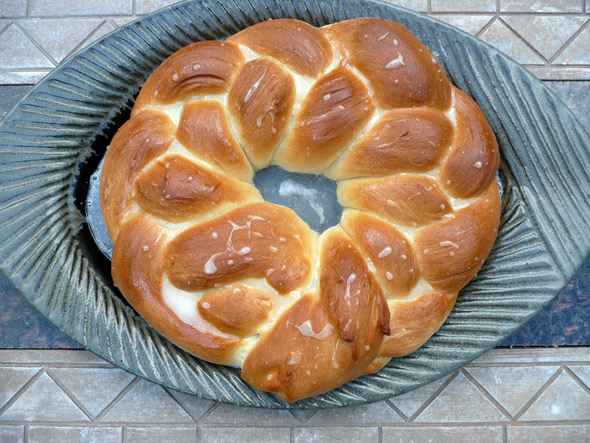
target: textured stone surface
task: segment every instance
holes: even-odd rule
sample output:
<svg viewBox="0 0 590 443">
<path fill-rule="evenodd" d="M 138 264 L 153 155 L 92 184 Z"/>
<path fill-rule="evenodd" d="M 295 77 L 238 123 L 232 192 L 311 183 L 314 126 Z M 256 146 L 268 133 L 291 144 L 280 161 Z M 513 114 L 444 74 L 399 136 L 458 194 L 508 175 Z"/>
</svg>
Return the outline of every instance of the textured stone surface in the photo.
<svg viewBox="0 0 590 443">
<path fill-rule="evenodd" d="M 582 12 L 582 3 L 578 0 L 500 0 L 500 11 L 503 12 L 554 12 Z"/>
<path fill-rule="evenodd" d="M 0 426 L 0 441 L 4 443 L 20 443 L 24 442 L 24 426 Z"/>
<path fill-rule="evenodd" d="M 544 64 L 543 59 L 538 55 L 521 39 L 500 20 L 497 20 L 478 37 L 490 44 L 518 62 L 524 64 Z"/>
<path fill-rule="evenodd" d="M 122 441 L 122 428 L 115 428 L 69 427 L 32 426 L 29 428 L 29 443 L 61 443 L 66 442 L 89 443 L 97 442 L 106 443 L 116 443 Z"/>
<path fill-rule="evenodd" d="M 278 443 L 282 442 L 287 443 L 290 441 L 290 430 L 287 428 L 246 428 L 206 428 L 201 430 L 201 441 L 211 443 L 241 442 L 242 443 Z"/>
<path fill-rule="evenodd" d="M 372 443 L 378 441 L 378 432 L 377 428 L 358 428 L 332 427 L 330 428 L 301 428 L 293 430 L 294 439 L 293 443 L 306 443 L 310 442 L 319 443 L 346 442 L 355 442 Z"/>
<path fill-rule="evenodd" d="M 461 0 L 431 0 L 431 8 L 432 12 L 496 12 L 496 0 L 473 0 L 469 1 Z"/>
<path fill-rule="evenodd" d="M 31 17 L 81 16 L 100 15 L 126 15 L 132 13 L 132 0 L 94 0 L 90 1 L 68 0 L 29 0 L 29 9 Z"/>
<path fill-rule="evenodd" d="M 479 441 L 489 443 L 499 443 L 503 441 L 502 436 L 502 428 L 498 426 L 490 427 L 463 427 L 459 428 L 445 427 L 415 427 L 409 428 L 391 427 L 393 428 L 385 427 L 383 430 L 383 443 L 414 443 L 422 442 L 451 443 L 475 441 Z"/>
<path fill-rule="evenodd" d="M 196 428 L 131 428 L 127 429 L 127 443 L 166 443 L 170 442 L 179 443 L 187 443 L 197 441 L 197 432 Z"/>
</svg>

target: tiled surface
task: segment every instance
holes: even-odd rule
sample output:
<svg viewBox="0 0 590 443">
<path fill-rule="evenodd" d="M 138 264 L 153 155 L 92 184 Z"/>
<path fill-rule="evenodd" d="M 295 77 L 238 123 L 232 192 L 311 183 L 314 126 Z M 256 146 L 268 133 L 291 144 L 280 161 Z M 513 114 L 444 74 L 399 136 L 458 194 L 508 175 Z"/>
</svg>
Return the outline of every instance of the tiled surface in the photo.
<svg viewBox="0 0 590 443">
<path fill-rule="evenodd" d="M 523 64 L 542 79 L 590 79 L 590 9 L 590 2 L 578 0 L 386 0 L 391 3 L 426 13 L 476 36 L 498 48 Z M 118 27 L 155 10 L 173 4 L 174 0 L 0 0 L 0 84 L 28 84 L 37 82 L 67 57 Z"/>
<path fill-rule="evenodd" d="M 496 349 L 460 370 L 417 390 L 383 402 L 346 409 L 314 411 L 262 410 L 236 407 L 201 399 L 159 387 L 114 367 L 85 351 L 0 350 L 0 442 L 46 441 L 117 442 L 203 441 L 210 442 L 243 441 L 319 442 L 324 441 L 434 442 L 590 441 L 590 347 L 530 349 Z M 389 0 L 396 4 L 423 12 L 459 28 L 501 49 L 544 80 L 587 80 L 547 82 L 589 129 L 590 123 L 590 0 Z M 28 85 L 36 83 L 61 62 L 109 32 L 145 14 L 175 2 L 168 0 L 0 0 L 0 85 Z M 579 273 L 547 309 L 505 344 L 590 344 L 590 260 L 586 261 Z M 26 304 L 0 274 L 0 346 L 13 347 L 77 347 Z M 0 118 L 29 90 L 28 86 L 0 86 Z"/>
<path fill-rule="evenodd" d="M 99 359 L 86 351 L 26 351 L 0 350 L 0 441 L 157 442 L 161 441 L 248 442 L 331 442 L 336 441 L 387 442 L 433 441 L 437 442 L 492 441 L 586 441 L 590 435 L 590 347 L 527 350 L 497 349 L 450 375 L 410 393 L 372 404 L 342 409 L 312 411 L 266 410 L 221 404 L 172 391 L 138 378 Z"/>
</svg>

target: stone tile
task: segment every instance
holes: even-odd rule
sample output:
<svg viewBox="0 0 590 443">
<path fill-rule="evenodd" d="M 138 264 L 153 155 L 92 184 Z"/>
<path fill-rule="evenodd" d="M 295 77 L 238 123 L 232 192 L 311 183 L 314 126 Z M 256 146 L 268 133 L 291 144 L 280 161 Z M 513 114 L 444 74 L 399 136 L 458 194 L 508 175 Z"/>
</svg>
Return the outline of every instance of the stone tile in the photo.
<svg viewBox="0 0 590 443">
<path fill-rule="evenodd" d="M 27 0 L 1 0 L 0 11 L 0 17 L 4 17 L 17 18 L 26 16 Z"/>
<path fill-rule="evenodd" d="M 564 80 L 568 81 L 573 80 L 590 80 L 590 65 L 586 67 L 571 67 L 549 66 L 527 66 L 527 69 L 538 78 L 542 80 Z"/>
<path fill-rule="evenodd" d="M 51 70 L 47 69 L 42 70 L 26 71 L 15 70 L 17 71 L 6 71 L 0 70 L 0 85 L 33 85 L 45 77 Z"/>
<path fill-rule="evenodd" d="M 54 66 L 30 40 L 13 24 L 8 27 L 0 36 L 0 65 L 3 69 L 12 68 L 53 68 Z"/>
<path fill-rule="evenodd" d="M 192 418 L 198 419 L 204 415 L 211 407 L 217 403 L 217 402 L 210 400 L 202 399 L 192 395 L 183 393 L 169 389 L 168 392 L 171 395 L 194 417 Z"/>
<path fill-rule="evenodd" d="M 131 16 L 129 17 L 125 17 L 111 18 L 110 21 L 116 25 L 118 27 L 124 26 L 125 25 L 130 22 L 135 20 L 139 18 L 135 16 Z"/>
<path fill-rule="evenodd" d="M 459 0 L 431 0 L 431 11 L 434 12 L 496 12 L 496 0 L 473 0 L 469 1 Z"/>
<path fill-rule="evenodd" d="M 29 443 L 59 443 L 66 442 L 89 443 L 97 442 L 106 443 L 119 443 L 122 439 L 122 428 L 94 427 L 61 427 L 39 426 L 31 426 L 29 429 Z"/>
<path fill-rule="evenodd" d="M 569 366 L 569 368 L 575 375 L 581 379 L 584 384 L 590 388 L 590 366 Z M 584 101 L 588 102 L 587 97 L 589 97 L 590 95 L 586 96 L 582 96 L 584 97 Z M 587 128 L 590 129 L 590 126 Z M 590 121 L 590 117 L 589 115 L 589 119 Z"/>
<path fill-rule="evenodd" d="M 30 17 L 50 17 L 73 16 L 119 15 L 130 15 L 132 12 L 132 0 L 94 0 L 90 1 L 70 0 L 29 0 L 30 6 Z"/>
<path fill-rule="evenodd" d="M 328 428 L 297 428 L 293 429 L 294 443 L 310 443 L 308 442 L 319 443 L 348 442 L 356 442 L 369 443 L 378 441 L 378 428 L 330 427 Z"/>
<path fill-rule="evenodd" d="M 47 374 L 42 374 L 0 417 L 0 421 L 47 422 L 87 422 L 89 420 L 54 382 Z"/>
<path fill-rule="evenodd" d="M 170 5 L 180 2 L 177 0 L 135 0 L 135 13 L 139 15 L 147 14 Z"/>
<path fill-rule="evenodd" d="M 24 442 L 24 426 L 0 426 L 0 441 L 4 443 L 20 443 Z"/>
<path fill-rule="evenodd" d="M 466 369 L 512 416 L 516 415 L 524 406 L 541 388 L 559 368 L 558 366 L 547 366 L 533 367 L 530 366 L 526 367 L 492 367 L 470 368 Z"/>
<path fill-rule="evenodd" d="M 0 409 L 4 406 L 8 400 L 14 396 L 18 390 L 20 390 L 34 375 L 40 371 L 40 368 L 0 368 Z"/>
<path fill-rule="evenodd" d="M 0 120 L 3 119 L 6 114 L 30 91 L 31 87 L 29 86 L 0 86 Z M 2 403 L 0 400 L 0 405 Z"/>
<path fill-rule="evenodd" d="M 344 408 L 328 409 L 320 410 L 308 421 L 309 425 L 314 424 L 320 425 L 328 423 L 336 425 L 347 425 L 352 423 L 357 424 L 372 424 L 383 425 L 406 422 L 384 401 L 363 405 Z"/>
<path fill-rule="evenodd" d="M 104 21 L 97 19 L 78 19 L 73 22 L 72 19 L 56 19 L 54 20 L 25 20 L 18 22 L 28 34 L 52 57 L 59 63 L 93 31 Z"/>
<path fill-rule="evenodd" d="M 291 414 L 293 414 L 296 418 L 302 422 L 306 422 L 318 412 L 319 411 L 313 410 L 290 410 Z"/>
<path fill-rule="evenodd" d="M 590 51 L 587 50 L 590 46 L 590 26 L 586 26 L 584 30 L 572 41 L 556 59 L 553 63 L 555 65 L 582 64 L 590 64 Z"/>
<path fill-rule="evenodd" d="M 500 426 L 493 427 L 383 427 L 383 443 L 415 443 L 428 442 L 445 443 L 474 442 L 476 441 L 490 443 L 503 441 L 502 430 Z"/>
<path fill-rule="evenodd" d="M 97 28 L 97 29 L 83 44 L 80 49 L 84 48 L 90 45 L 116 29 L 110 22 L 106 21 Z"/>
<path fill-rule="evenodd" d="M 461 372 L 450 383 L 418 416 L 414 421 L 419 422 L 501 422 L 508 420 Z"/>
<path fill-rule="evenodd" d="M 107 423 L 193 423 L 193 420 L 163 388 L 156 384 L 140 379 L 108 412 L 100 421 Z"/>
<path fill-rule="evenodd" d="M 495 20 L 493 24 L 480 35 L 479 38 L 495 47 L 518 62 L 524 64 L 544 64 L 544 60 L 532 50 L 518 37 L 499 20 Z"/>
<path fill-rule="evenodd" d="M 586 420 L 590 419 L 590 395 L 572 379 L 570 375 L 564 371 L 559 376 L 541 395 L 522 416 L 518 421 L 557 420 Z"/>
<path fill-rule="evenodd" d="M 590 81 L 549 81 L 544 83 L 562 100 L 580 121 L 588 133 L 590 133 L 590 100 L 587 99 L 590 97 Z M 579 373 L 588 373 L 590 366 L 569 366 L 577 375 L 581 377 Z M 590 388 L 590 376 L 583 380 Z"/>
<path fill-rule="evenodd" d="M 423 0 L 384 0 L 384 2 L 399 6 L 412 10 L 422 12 L 427 12 L 427 1 Z"/>
<path fill-rule="evenodd" d="M 529 12 L 533 13 L 546 12 L 582 12 L 581 2 L 578 0 L 500 0 L 500 12 Z"/>
<path fill-rule="evenodd" d="M 519 15 L 502 17 L 505 22 L 547 59 L 550 59 L 574 34 L 587 21 L 587 17 L 559 16 Z"/>
<path fill-rule="evenodd" d="M 6 28 L 10 25 L 11 21 L 9 20 L 0 20 L 0 33 Z"/>
<path fill-rule="evenodd" d="M 223 425 L 249 425 L 253 423 L 263 423 L 268 426 L 287 425 L 301 423 L 287 410 L 269 409 L 237 406 L 223 403 L 220 403 L 218 407 L 213 410 L 208 416 L 202 419 L 202 422 L 206 424 Z"/>
<path fill-rule="evenodd" d="M 190 428 L 128 428 L 126 443 L 166 443 L 170 442 L 179 443 L 197 442 L 197 431 L 195 426 Z"/>
<path fill-rule="evenodd" d="M 0 349 L 0 363 L 24 363 L 32 365 L 39 364 L 69 364 L 77 366 L 91 365 L 94 366 L 113 366 L 112 364 L 92 353 L 84 350 L 34 350 L 12 349 Z"/>
<path fill-rule="evenodd" d="M 493 17 L 492 15 L 436 15 L 433 17 L 460 29 L 472 35 L 476 35 Z"/>
<path fill-rule="evenodd" d="M 408 418 L 415 414 L 418 409 L 432 396 L 449 377 L 447 376 L 432 382 L 426 385 L 402 395 L 391 398 L 390 401 Z"/>
<path fill-rule="evenodd" d="M 532 443 L 545 442 L 590 442 L 590 425 L 583 425 L 541 426 L 537 425 L 535 426 L 509 426 L 507 429 L 507 443 L 515 442 L 522 443 L 528 442 Z"/>
<path fill-rule="evenodd" d="M 120 369 L 108 368 L 55 368 L 50 371 L 81 404 L 94 417 L 98 416 L 105 407 L 114 400 L 117 395 L 136 377 L 127 372 Z"/>
<path fill-rule="evenodd" d="M 265 427 L 263 428 L 202 428 L 200 434 L 201 441 L 209 443 L 224 443 L 229 442 L 252 443 L 275 443 L 284 442 L 286 443 L 290 441 L 290 430 L 287 428 L 269 428 Z"/>
</svg>

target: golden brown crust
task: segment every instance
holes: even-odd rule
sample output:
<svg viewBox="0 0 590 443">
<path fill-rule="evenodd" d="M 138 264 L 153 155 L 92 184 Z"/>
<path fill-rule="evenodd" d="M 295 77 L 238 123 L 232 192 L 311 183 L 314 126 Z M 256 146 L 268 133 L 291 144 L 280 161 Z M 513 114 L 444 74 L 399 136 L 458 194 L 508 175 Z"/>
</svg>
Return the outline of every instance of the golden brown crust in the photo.
<svg viewBox="0 0 590 443">
<path fill-rule="evenodd" d="M 315 77 L 321 74 L 329 65 L 333 56 L 332 47 L 321 31 L 301 21 L 289 19 L 279 19 L 264 22 L 251 26 L 226 40 L 235 44 L 247 46 L 252 50 L 262 55 L 272 57 L 286 65 L 298 74 Z"/>
<path fill-rule="evenodd" d="M 144 84 L 134 106 L 133 114 L 146 107 L 157 105 L 166 105 L 192 97 L 199 94 L 219 94 L 227 91 L 233 77 L 245 59 L 240 50 L 233 44 L 214 41 L 206 41 L 194 43 L 183 48 L 174 53 L 159 66 Z"/>
<path fill-rule="evenodd" d="M 327 36 L 334 41 L 345 59 L 368 79 L 372 86 L 375 98 L 379 105 L 384 108 L 433 107 L 440 109 L 448 109 L 451 103 L 451 86 L 440 66 L 427 47 L 409 32 L 403 25 L 379 18 L 364 18 L 340 22 L 323 28 Z"/>
<path fill-rule="evenodd" d="M 374 106 L 365 85 L 352 71 L 340 66 L 317 80 L 308 93 L 301 105 L 301 110 L 297 116 L 292 130 L 283 147 L 279 150 L 275 162 L 284 165 L 290 170 L 309 173 L 320 173 L 329 167 L 338 154 L 345 148 L 368 123 L 374 111 Z"/>
<path fill-rule="evenodd" d="M 454 88 L 456 114 L 457 118 L 457 139 L 451 152 L 441 168 L 440 177 L 441 182 L 453 197 L 462 198 L 469 198 L 477 195 L 487 188 L 494 178 L 499 165 L 499 148 L 494 134 L 483 113 L 475 102 L 468 96 L 458 89 Z"/>
<path fill-rule="evenodd" d="M 167 240 L 165 230 L 140 215 L 135 215 L 128 219 L 123 225 L 113 251 L 112 270 L 113 281 L 134 309 L 151 325 L 177 345 L 189 352 L 218 364 L 227 364 L 231 362 L 234 353 L 239 346 L 239 338 L 224 337 L 202 331 L 182 321 L 163 300 L 162 290 L 163 274 L 162 264 Z"/>
<path fill-rule="evenodd" d="M 137 312 L 168 339 L 197 356 L 216 363 L 241 366 L 243 378 L 255 388 L 272 392 L 289 402 L 325 392 L 359 376 L 380 370 L 391 358 L 403 356 L 419 348 L 446 321 L 459 291 L 476 274 L 491 249 L 499 227 L 500 201 L 495 175 L 499 160 L 498 144 L 482 112 L 468 96 L 451 86 L 431 52 L 401 25 L 374 17 L 343 22 L 319 29 L 293 19 L 262 22 L 221 42 L 199 42 L 177 51 L 150 76 L 137 99 L 130 120 L 120 128 L 108 149 L 101 182 L 101 199 L 106 225 L 115 244 L 112 268 L 114 282 Z M 344 210 L 340 224 L 317 236 L 291 209 L 265 202 L 251 182 L 255 171 L 272 164 L 300 173 L 322 173 L 338 181 L 337 193 Z"/>
<path fill-rule="evenodd" d="M 183 106 L 176 137 L 188 150 L 201 159 L 229 174 L 229 175 L 242 180 L 252 179 L 253 172 L 250 164 L 231 131 L 230 126 L 223 104 L 215 100 L 199 100 L 197 101 L 190 101 Z"/>
<path fill-rule="evenodd" d="M 365 176 L 382 176 L 404 172 L 424 172 L 434 168 L 439 164 L 452 142 L 454 135 L 454 129 L 451 123 L 444 113 L 439 110 L 430 108 L 422 109 L 402 109 L 390 111 L 384 114 L 367 134 L 339 159 L 335 163 L 325 174 L 329 177 L 336 180 Z"/>
<path fill-rule="evenodd" d="M 275 63 L 265 59 L 256 59 L 245 64 L 238 74 L 229 92 L 228 99 L 228 106 L 230 114 L 236 122 L 236 126 L 244 145 L 244 149 L 255 168 L 260 169 L 267 165 L 270 160 L 290 121 L 295 99 L 296 87 L 292 77 Z"/>
</svg>

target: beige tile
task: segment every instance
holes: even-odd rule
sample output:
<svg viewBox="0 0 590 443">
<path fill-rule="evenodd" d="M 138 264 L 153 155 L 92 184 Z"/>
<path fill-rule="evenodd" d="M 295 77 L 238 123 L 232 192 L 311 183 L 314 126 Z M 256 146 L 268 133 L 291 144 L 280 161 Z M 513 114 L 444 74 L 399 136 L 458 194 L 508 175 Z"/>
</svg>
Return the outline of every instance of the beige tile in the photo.
<svg viewBox="0 0 590 443">
<path fill-rule="evenodd" d="M 529 12 L 533 13 L 537 12 L 582 12 L 582 9 L 580 0 L 500 0 L 500 12 Z"/>
<path fill-rule="evenodd" d="M 265 424 L 270 426 L 298 424 L 299 420 L 290 414 L 288 410 L 269 409 L 237 406 L 223 403 L 220 403 L 218 407 L 213 410 L 209 415 L 202 419 L 202 423 L 217 425 L 248 425 L 254 423 Z"/>
<path fill-rule="evenodd" d="M 555 65 L 582 64 L 590 64 L 590 52 L 588 49 L 590 46 L 590 26 L 586 26 L 582 32 L 572 41 L 556 59 L 553 63 Z"/>
<path fill-rule="evenodd" d="M 136 377 L 127 372 L 120 369 L 110 368 L 78 368 L 74 369 L 66 368 L 55 368 L 50 370 L 51 374 L 55 376 L 64 386 L 94 417 L 98 416 L 105 407 L 114 400 L 117 395 Z"/>
<path fill-rule="evenodd" d="M 544 61 L 519 38 L 500 21 L 496 20 L 493 24 L 480 35 L 480 39 L 490 44 L 506 54 L 520 63 L 525 64 L 544 64 Z"/>
<path fill-rule="evenodd" d="M 193 423 L 193 420 L 163 388 L 156 384 L 140 379 L 108 412 L 100 421 L 106 423 Z"/>
<path fill-rule="evenodd" d="M 20 443 L 24 442 L 24 426 L 0 426 L 0 442 L 5 443 Z"/>
<path fill-rule="evenodd" d="M 507 443 L 523 443 L 528 442 L 532 443 L 553 442 L 562 442 L 573 443 L 590 442 L 590 425 L 547 426 L 537 425 L 535 426 L 509 426 L 507 429 Z"/>
<path fill-rule="evenodd" d="M 547 59 L 550 59 L 580 28 L 587 20 L 587 17 L 557 16 L 518 15 L 504 17 L 505 22 L 530 44 Z"/>
<path fill-rule="evenodd" d="M 89 420 L 54 382 L 47 374 L 43 374 L 38 378 L 28 388 L 0 417 L 0 421 L 6 421 L 33 422 L 37 421 L 44 422 L 87 422 Z"/>
<path fill-rule="evenodd" d="M 210 400 L 202 399 L 192 395 L 183 393 L 169 389 L 168 393 L 173 397 L 191 414 L 193 418 L 198 419 L 216 404 L 217 402 Z"/>
<path fill-rule="evenodd" d="M 295 428 L 293 431 L 294 439 L 294 443 L 322 443 L 345 442 L 352 442 L 369 443 L 378 441 L 378 428 L 332 427 L 328 428 Z"/>
<path fill-rule="evenodd" d="M 0 7 L 0 17 L 8 17 L 12 18 L 25 17 L 26 15 L 27 4 L 27 0 L 1 0 Z"/>
<path fill-rule="evenodd" d="M 89 443 L 97 442 L 106 443 L 119 443 L 122 439 L 122 428 L 92 427 L 61 427 L 39 426 L 31 426 L 29 429 L 29 443 L 59 443 L 66 442 Z"/>
<path fill-rule="evenodd" d="M 98 19 L 78 19 L 74 21 L 71 19 L 57 19 L 53 20 L 25 20 L 18 22 L 28 34 L 55 60 L 59 63 L 93 31 L 105 20 Z"/>
<path fill-rule="evenodd" d="M 22 363 L 30 365 L 43 364 L 61 364 L 59 365 L 69 364 L 75 366 L 91 365 L 108 366 L 112 366 L 112 364 L 88 351 L 82 350 L 36 350 L 4 349 L 0 351 L 0 363 Z"/>
<path fill-rule="evenodd" d="M 449 443 L 472 442 L 500 443 L 503 439 L 502 434 L 502 429 L 499 425 L 495 427 L 395 427 L 383 427 L 383 443 Z"/>
<path fill-rule="evenodd" d="M 3 69 L 12 68 L 53 68 L 54 66 L 30 40 L 12 23 L 0 36 L 0 65 Z"/>
<path fill-rule="evenodd" d="M 447 376 L 414 390 L 399 396 L 393 397 L 389 400 L 409 419 L 441 386 L 449 377 Z"/>
<path fill-rule="evenodd" d="M 265 427 L 263 428 L 202 428 L 200 435 L 201 441 L 209 443 L 228 443 L 232 442 L 249 443 L 275 443 L 283 442 L 288 443 L 290 440 L 290 430 L 287 428 L 269 428 Z"/>
<path fill-rule="evenodd" d="M 14 396 L 16 392 L 24 386 L 26 382 L 30 380 L 34 375 L 40 371 L 40 368 L 0 368 L 0 408 L 2 408 L 8 400 Z"/>
<path fill-rule="evenodd" d="M 558 366 L 544 366 L 536 367 L 529 366 L 525 367 L 492 367 L 470 368 L 466 369 L 512 416 L 516 415 L 524 406 L 541 388 L 559 368 Z"/>
<path fill-rule="evenodd" d="M 434 15 L 433 17 L 460 29 L 470 34 L 475 35 L 484 28 L 483 27 L 494 17 L 491 15 L 448 15 Z"/>
<path fill-rule="evenodd" d="M 178 3 L 178 0 L 136 0 L 135 13 L 139 15 L 147 14 L 172 4 Z"/>
<path fill-rule="evenodd" d="M 502 422 L 508 420 L 461 372 L 450 383 L 418 416 L 414 421 L 418 422 Z"/>
<path fill-rule="evenodd" d="M 468 1 L 462 0 L 431 0 L 431 11 L 434 12 L 496 12 L 496 0 L 472 0 Z"/>
<path fill-rule="evenodd" d="M 518 421 L 557 420 L 590 420 L 590 395 L 572 379 L 570 375 L 563 371 L 559 376 L 540 396 L 522 416 Z"/>
<path fill-rule="evenodd" d="M 309 424 L 324 424 L 328 423 L 336 425 L 348 425 L 352 423 L 357 424 L 379 424 L 384 425 L 398 423 L 402 423 L 405 421 L 384 401 L 363 405 L 344 408 L 328 409 L 320 410 L 309 420 Z"/>
<path fill-rule="evenodd" d="M 399 6 L 412 10 L 422 12 L 427 12 L 427 1 L 423 0 L 384 0 L 384 2 Z"/>
<path fill-rule="evenodd" d="M 195 426 L 190 428 L 127 428 L 127 443 L 167 443 L 171 442 L 176 443 L 189 443 L 197 441 L 197 430 Z"/>
<path fill-rule="evenodd" d="M 71 0 L 29 0 L 30 14 L 31 17 L 50 17 L 73 16 L 117 15 L 130 15 L 132 11 L 132 0 L 93 0 L 89 1 Z"/>
</svg>

